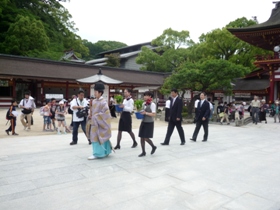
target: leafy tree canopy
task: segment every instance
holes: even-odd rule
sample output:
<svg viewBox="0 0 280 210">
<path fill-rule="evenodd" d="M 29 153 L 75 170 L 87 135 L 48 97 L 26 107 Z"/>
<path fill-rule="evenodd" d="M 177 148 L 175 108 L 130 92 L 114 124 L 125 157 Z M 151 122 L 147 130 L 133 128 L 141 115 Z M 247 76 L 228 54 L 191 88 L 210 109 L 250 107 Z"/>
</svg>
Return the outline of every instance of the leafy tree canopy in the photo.
<svg viewBox="0 0 280 210">
<path fill-rule="evenodd" d="M 97 58 L 99 53 L 116 49 L 128 46 L 124 43 L 116 41 L 108 41 L 102 40 L 95 43 L 90 42 L 87 40 L 83 40 L 83 44 L 87 47 L 88 47 L 89 51 L 89 56 L 85 58 L 90 59 L 92 59 Z"/>
<path fill-rule="evenodd" d="M 138 56 L 136 60 L 137 64 L 142 64 L 143 66 L 141 70 L 149 71 L 162 72 L 170 72 L 174 71 L 178 67 L 187 60 L 187 48 L 182 47 L 187 47 L 194 43 L 190 38 L 188 31 L 182 31 L 178 32 L 170 28 L 165 30 L 164 30 L 163 34 L 158 37 L 152 41 L 152 45 L 158 47 L 154 50 L 146 47 L 142 47 L 142 52 Z"/>
</svg>

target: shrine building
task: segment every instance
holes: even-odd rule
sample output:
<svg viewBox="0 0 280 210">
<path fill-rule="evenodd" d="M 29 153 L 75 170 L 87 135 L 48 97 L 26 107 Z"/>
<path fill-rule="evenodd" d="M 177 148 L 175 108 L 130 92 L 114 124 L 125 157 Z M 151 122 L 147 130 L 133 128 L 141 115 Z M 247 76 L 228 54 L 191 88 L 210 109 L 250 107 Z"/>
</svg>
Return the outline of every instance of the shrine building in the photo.
<svg viewBox="0 0 280 210">
<path fill-rule="evenodd" d="M 260 48 L 274 52 L 273 56 L 260 56 L 256 55 L 256 60 L 254 63 L 259 70 L 254 71 L 247 75 L 243 81 L 239 81 L 241 85 L 237 86 L 235 91 L 242 92 L 242 88 L 246 90 L 245 92 L 250 93 L 254 93 L 257 95 L 262 95 L 266 100 L 270 104 L 280 97 L 280 2 L 275 2 L 275 7 L 272 11 L 270 18 L 266 22 L 259 24 L 247 27 L 241 28 L 232 28 L 227 30 L 240 39 L 250 44 Z"/>
</svg>

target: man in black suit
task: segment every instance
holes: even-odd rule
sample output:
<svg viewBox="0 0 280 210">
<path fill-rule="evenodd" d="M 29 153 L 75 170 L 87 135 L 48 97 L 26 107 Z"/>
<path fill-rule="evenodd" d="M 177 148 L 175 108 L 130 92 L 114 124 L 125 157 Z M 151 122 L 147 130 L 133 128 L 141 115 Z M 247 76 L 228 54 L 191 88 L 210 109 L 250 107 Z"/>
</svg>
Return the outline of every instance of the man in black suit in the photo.
<svg viewBox="0 0 280 210">
<path fill-rule="evenodd" d="M 181 124 L 182 124 L 182 115 L 183 103 L 182 99 L 178 97 L 178 93 L 177 89 L 173 89 L 172 88 L 171 93 L 172 98 L 170 108 L 170 113 L 168 127 L 166 137 L 163 143 L 160 144 L 163 145 L 169 145 L 170 138 L 173 132 L 175 125 L 177 129 L 181 140 L 181 145 L 183 145 L 185 144 L 185 140 L 184 131 Z"/>
<path fill-rule="evenodd" d="M 205 142 L 207 141 L 208 135 L 208 124 L 210 113 L 210 106 L 208 101 L 206 99 L 205 101 L 206 94 L 202 92 L 200 95 L 200 101 L 198 104 L 196 116 L 196 126 L 193 136 L 190 140 L 194 141 L 195 142 L 197 138 L 197 136 L 202 125 L 204 129 L 204 137 L 202 141 Z"/>
</svg>

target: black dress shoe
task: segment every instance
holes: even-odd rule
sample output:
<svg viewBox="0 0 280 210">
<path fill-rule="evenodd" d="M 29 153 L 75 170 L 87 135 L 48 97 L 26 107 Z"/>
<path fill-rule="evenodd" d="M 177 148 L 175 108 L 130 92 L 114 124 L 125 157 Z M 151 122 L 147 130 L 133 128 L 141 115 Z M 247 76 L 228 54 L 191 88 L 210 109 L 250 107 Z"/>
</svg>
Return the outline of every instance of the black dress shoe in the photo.
<svg viewBox="0 0 280 210">
<path fill-rule="evenodd" d="M 146 156 L 146 154 L 147 153 L 143 152 L 139 155 L 137 156 L 140 157 Z"/>
<path fill-rule="evenodd" d="M 122 148 L 119 146 L 121 145 L 118 145 L 113 148 L 116 150 Z"/>
<path fill-rule="evenodd" d="M 166 146 L 170 144 L 162 143 L 160 144 Z"/>
<path fill-rule="evenodd" d="M 180 146 L 181 145 L 185 145 L 185 142 L 181 142 Z"/>
<path fill-rule="evenodd" d="M 157 148 L 155 145 L 152 149 L 151 154 L 151 155 L 154 154 Z"/>
<path fill-rule="evenodd" d="M 138 144 L 137 143 L 133 143 L 133 144 L 131 148 L 136 148 Z"/>
<path fill-rule="evenodd" d="M 76 145 L 77 143 L 78 142 L 73 142 L 73 141 L 69 144 L 72 145 Z"/>
<path fill-rule="evenodd" d="M 5 132 L 8 134 L 6 135 L 10 135 L 8 130 L 5 130 Z"/>
<path fill-rule="evenodd" d="M 202 140 L 202 142 L 206 142 L 208 140 Z"/>
<path fill-rule="evenodd" d="M 190 140 L 196 142 L 196 140 L 191 138 L 190 139 Z"/>
</svg>

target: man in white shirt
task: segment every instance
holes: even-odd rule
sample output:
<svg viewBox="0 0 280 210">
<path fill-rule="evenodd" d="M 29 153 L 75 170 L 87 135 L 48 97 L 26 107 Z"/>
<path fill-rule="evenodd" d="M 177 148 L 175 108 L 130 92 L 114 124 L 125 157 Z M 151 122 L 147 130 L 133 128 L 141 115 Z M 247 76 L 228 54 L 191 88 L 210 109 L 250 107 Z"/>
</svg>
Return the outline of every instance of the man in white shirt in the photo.
<svg viewBox="0 0 280 210">
<path fill-rule="evenodd" d="M 25 98 L 21 100 L 20 105 L 19 103 L 19 108 L 22 108 L 22 113 L 20 117 L 21 122 L 24 127 L 24 130 L 30 131 L 31 127 L 31 121 L 32 113 L 36 107 L 35 102 L 34 104 L 34 99 L 31 97 L 30 99 L 30 92 L 28 91 L 26 92 L 25 93 Z M 28 124 L 25 122 L 25 116 L 27 119 Z"/>
<path fill-rule="evenodd" d="M 77 98 L 72 100 L 71 103 L 70 108 L 73 112 L 73 126 L 72 139 L 72 143 L 71 141 L 70 145 L 76 145 L 78 141 L 78 131 L 80 124 L 82 128 L 82 129 L 86 136 L 86 116 L 84 117 L 78 117 L 77 114 L 79 110 L 86 109 L 87 111 L 88 103 L 88 102 L 86 98 L 84 98 L 84 92 L 81 88 L 78 93 L 78 97 Z M 89 142 L 89 144 L 91 144 L 90 140 L 88 140 Z"/>
<path fill-rule="evenodd" d="M 120 143 L 122 136 L 122 131 L 128 132 L 130 135 L 133 141 L 133 144 L 131 148 L 135 148 L 138 145 L 135 139 L 135 136 L 133 132 L 132 131 L 132 123 L 131 112 L 133 111 L 134 107 L 134 101 L 131 96 L 131 94 L 132 90 L 128 89 L 125 89 L 124 92 L 125 98 L 122 105 L 121 104 L 120 108 L 123 108 L 123 113 L 122 111 L 121 116 L 119 122 L 118 133 L 117 140 L 117 144 L 114 148 L 116 151 L 116 149 L 120 149 Z"/>
<path fill-rule="evenodd" d="M 172 98 L 170 97 L 169 97 L 165 104 L 165 121 L 168 122 L 170 117 L 170 107 Z"/>
</svg>

